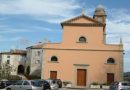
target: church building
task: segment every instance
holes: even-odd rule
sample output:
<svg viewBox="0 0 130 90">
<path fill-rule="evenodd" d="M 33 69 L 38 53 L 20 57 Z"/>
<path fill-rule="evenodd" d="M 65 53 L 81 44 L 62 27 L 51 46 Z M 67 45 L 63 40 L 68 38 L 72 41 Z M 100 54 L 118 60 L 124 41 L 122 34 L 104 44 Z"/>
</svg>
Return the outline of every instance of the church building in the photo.
<svg viewBox="0 0 130 90">
<path fill-rule="evenodd" d="M 119 81 L 123 80 L 123 47 L 122 40 L 120 40 L 120 44 L 107 44 L 106 41 L 106 18 L 107 16 L 104 8 L 100 5 L 96 7 L 93 17 L 86 16 L 84 11 L 81 12 L 83 13 L 79 16 L 74 17 L 61 23 L 61 24 L 63 31 L 63 38 L 61 43 L 46 43 L 43 47 L 44 51 L 43 55 L 42 70 L 42 75 L 41 75 L 43 79 L 49 79 L 47 78 L 56 79 L 54 78 L 60 79 L 63 81 L 69 81 L 71 82 L 73 87 L 81 86 L 86 87 L 88 87 L 91 83 L 96 82 L 101 84 L 104 83 L 110 83 L 115 81 Z"/>
</svg>

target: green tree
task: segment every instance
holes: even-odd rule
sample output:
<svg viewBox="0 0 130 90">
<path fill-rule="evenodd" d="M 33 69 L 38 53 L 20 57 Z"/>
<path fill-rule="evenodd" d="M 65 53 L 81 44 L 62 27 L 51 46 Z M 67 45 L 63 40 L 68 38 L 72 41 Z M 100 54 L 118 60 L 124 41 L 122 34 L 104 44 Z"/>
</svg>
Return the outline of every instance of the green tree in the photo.
<svg viewBox="0 0 130 90">
<path fill-rule="evenodd" d="M 0 79 L 8 79 L 6 78 L 10 77 L 12 70 L 13 70 L 11 65 L 6 63 L 5 63 L 1 65 L 0 66 Z"/>
</svg>

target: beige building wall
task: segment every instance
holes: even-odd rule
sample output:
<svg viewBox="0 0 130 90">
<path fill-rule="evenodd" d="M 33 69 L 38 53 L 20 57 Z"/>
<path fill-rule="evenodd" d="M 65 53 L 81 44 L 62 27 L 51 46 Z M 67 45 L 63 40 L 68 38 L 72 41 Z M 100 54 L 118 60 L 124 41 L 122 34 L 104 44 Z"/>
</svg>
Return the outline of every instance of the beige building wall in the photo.
<svg viewBox="0 0 130 90">
<path fill-rule="evenodd" d="M 93 82 L 96 82 L 103 83 L 107 82 L 107 73 L 114 73 L 115 75 L 115 81 L 119 81 L 123 79 L 122 78 L 120 75 L 123 73 L 119 71 L 121 66 L 120 63 L 121 62 L 120 55 L 121 54 L 120 52 L 110 51 L 94 51 L 74 50 L 46 50 L 44 60 L 46 60 L 44 65 L 43 78 L 46 79 L 50 78 L 50 71 L 58 71 L 57 74 L 58 75 L 57 77 L 62 79 L 64 81 L 71 81 L 75 86 L 76 84 L 76 69 L 79 68 L 87 69 L 87 85 L 88 85 Z M 107 59 L 109 58 L 112 57 L 116 60 L 115 63 L 116 64 L 107 64 Z M 58 62 L 51 62 L 50 60 L 51 56 L 55 56 L 54 55 L 58 57 Z M 77 63 L 77 67 L 76 65 Z M 79 67 L 78 65 L 79 63 Z"/>
</svg>

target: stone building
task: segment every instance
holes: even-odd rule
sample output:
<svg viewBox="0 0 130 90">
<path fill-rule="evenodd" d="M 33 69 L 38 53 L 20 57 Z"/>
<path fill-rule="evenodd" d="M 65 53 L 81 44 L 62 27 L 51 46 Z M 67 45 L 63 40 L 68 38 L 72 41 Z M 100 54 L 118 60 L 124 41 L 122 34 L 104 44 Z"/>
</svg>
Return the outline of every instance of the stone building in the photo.
<svg viewBox="0 0 130 90">
<path fill-rule="evenodd" d="M 24 68 L 26 61 L 26 51 L 24 50 L 11 50 L 8 52 L 1 52 L 0 54 L 0 58 L 1 64 L 0 62 L 1 67 L 3 65 L 5 65 L 5 63 L 10 65 L 12 68 L 11 75 L 13 75 L 24 74 L 25 70 L 24 69 L 26 68 Z"/>
<path fill-rule="evenodd" d="M 27 53 L 26 68 L 26 74 L 37 76 L 39 76 L 40 78 L 41 74 L 42 60 L 43 50 L 42 46 L 43 48 L 43 43 L 39 43 L 39 44 L 31 46 L 26 48 L 27 49 Z"/>
</svg>

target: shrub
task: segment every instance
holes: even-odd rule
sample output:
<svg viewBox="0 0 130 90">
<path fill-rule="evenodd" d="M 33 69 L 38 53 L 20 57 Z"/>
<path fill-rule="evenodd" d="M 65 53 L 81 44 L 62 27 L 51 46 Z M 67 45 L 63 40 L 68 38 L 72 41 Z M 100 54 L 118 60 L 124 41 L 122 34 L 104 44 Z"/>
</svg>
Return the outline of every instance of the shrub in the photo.
<svg viewBox="0 0 130 90">
<path fill-rule="evenodd" d="M 112 83 L 109 82 L 105 82 L 107 83 L 103 83 L 102 85 L 110 85 Z"/>
<path fill-rule="evenodd" d="M 91 83 L 91 85 L 100 85 L 96 82 L 92 82 L 94 83 Z"/>
<path fill-rule="evenodd" d="M 14 80 L 21 80 L 22 78 L 16 75 L 10 75 L 8 76 L 2 76 L 1 79 Z"/>
<path fill-rule="evenodd" d="M 71 82 L 69 81 L 63 81 L 64 86 L 67 86 L 67 84 L 71 84 Z"/>
<path fill-rule="evenodd" d="M 27 79 L 31 80 L 32 79 L 41 79 L 41 77 L 34 75 L 25 75 Z"/>
</svg>

